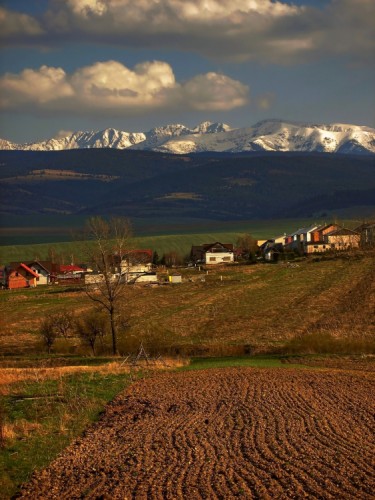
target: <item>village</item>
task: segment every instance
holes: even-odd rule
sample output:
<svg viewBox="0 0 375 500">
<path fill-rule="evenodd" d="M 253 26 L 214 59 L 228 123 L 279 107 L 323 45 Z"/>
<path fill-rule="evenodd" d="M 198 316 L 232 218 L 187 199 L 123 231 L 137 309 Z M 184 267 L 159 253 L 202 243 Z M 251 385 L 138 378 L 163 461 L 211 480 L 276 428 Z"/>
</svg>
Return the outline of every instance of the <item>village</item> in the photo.
<svg viewBox="0 0 375 500">
<path fill-rule="evenodd" d="M 287 261 L 299 257 L 372 248 L 375 243 L 375 221 L 362 224 L 354 229 L 346 228 L 336 223 L 315 224 L 305 228 L 300 228 L 294 232 L 263 240 L 252 240 L 251 247 L 243 241 L 239 244 L 215 242 L 192 246 L 189 257 L 183 266 L 207 268 L 220 265 L 230 265 L 247 262 L 264 262 L 275 263 L 279 261 Z M 36 259 L 8 263 L 0 268 L 0 286 L 4 289 L 32 288 L 43 285 L 57 284 L 64 285 L 72 284 L 94 286 L 104 280 L 103 275 L 89 263 L 78 263 L 62 264 L 49 260 Z M 155 260 L 155 252 L 150 249 L 131 249 L 123 255 L 113 255 L 111 265 L 112 279 L 119 280 L 125 284 L 141 284 L 180 283 L 184 279 L 173 259 L 162 260 L 162 265 Z"/>
</svg>

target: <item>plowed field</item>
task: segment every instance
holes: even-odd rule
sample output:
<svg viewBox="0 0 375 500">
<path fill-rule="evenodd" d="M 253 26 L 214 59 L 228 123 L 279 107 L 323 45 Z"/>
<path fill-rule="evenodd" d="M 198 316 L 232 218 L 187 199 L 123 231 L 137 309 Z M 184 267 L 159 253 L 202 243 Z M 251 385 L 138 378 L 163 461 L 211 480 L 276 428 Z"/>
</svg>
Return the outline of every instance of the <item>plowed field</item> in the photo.
<svg viewBox="0 0 375 500">
<path fill-rule="evenodd" d="M 141 499 L 230 499 L 234 497 L 272 499 L 301 498 L 342 499 L 373 499 L 375 490 L 374 467 L 374 374 L 356 372 L 242 368 L 158 374 L 151 378 L 136 383 L 112 402 L 99 422 L 92 427 L 45 470 L 35 473 L 31 481 L 20 491 L 23 498 L 63 499 L 84 498 Z"/>
</svg>

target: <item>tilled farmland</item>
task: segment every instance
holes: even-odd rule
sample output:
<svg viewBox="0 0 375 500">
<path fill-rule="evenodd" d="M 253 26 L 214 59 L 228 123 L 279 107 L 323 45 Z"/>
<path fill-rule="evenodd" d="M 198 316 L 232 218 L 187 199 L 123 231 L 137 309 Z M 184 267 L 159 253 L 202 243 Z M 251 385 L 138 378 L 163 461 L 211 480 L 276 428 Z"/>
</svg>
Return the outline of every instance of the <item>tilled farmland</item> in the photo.
<svg viewBox="0 0 375 500">
<path fill-rule="evenodd" d="M 374 466 L 374 373 L 339 371 L 332 372 L 311 370 L 231 368 L 158 374 L 151 378 L 137 382 L 110 404 L 98 423 L 93 426 L 46 469 L 34 474 L 31 481 L 22 488 L 20 496 L 24 498 L 63 499 L 86 498 L 140 499 L 230 499 L 236 497 L 270 499 L 305 498 L 334 499 L 373 499 L 375 489 Z"/>
</svg>

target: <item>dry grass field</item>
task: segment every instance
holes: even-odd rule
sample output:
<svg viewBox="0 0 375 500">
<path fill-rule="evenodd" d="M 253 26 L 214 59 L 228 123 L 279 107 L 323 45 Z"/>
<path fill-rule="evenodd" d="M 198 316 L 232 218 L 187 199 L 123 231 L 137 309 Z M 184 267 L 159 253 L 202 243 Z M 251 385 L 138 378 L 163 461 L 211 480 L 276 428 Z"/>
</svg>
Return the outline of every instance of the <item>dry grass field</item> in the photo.
<svg viewBox="0 0 375 500">
<path fill-rule="evenodd" d="M 235 355 L 280 352 L 292 342 L 292 351 L 300 348 L 298 343 L 317 335 L 327 335 L 341 342 L 348 341 L 348 352 L 358 352 L 373 340 L 375 332 L 375 260 L 373 255 L 362 255 L 355 258 L 341 258 L 319 261 L 305 260 L 289 265 L 285 263 L 274 265 L 261 264 L 245 266 L 237 265 L 206 271 L 193 268 L 181 269 L 184 283 L 174 285 L 166 284 L 155 287 L 129 287 L 122 306 L 123 312 L 128 321 L 127 328 L 120 333 L 120 349 L 123 354 L 136 350 L 142 341 L 151 352 L 187 355 Z M 78 318 L 93 305 L 80 288 L 50 286 L 27 290 L 0 292 L 1 321 L 0 340 L 0 355 L 37 354 L 43 350 L 38 332 L 42 317 L 65 309 Z M 79 344 L 78 339 L 59 339 L 54 346 L 54 354 L 89 354 Z M 101 353 L 106 354 L 105 342 Z M 310 349 L 314 352 L 313 341 Z"/>
</svg>

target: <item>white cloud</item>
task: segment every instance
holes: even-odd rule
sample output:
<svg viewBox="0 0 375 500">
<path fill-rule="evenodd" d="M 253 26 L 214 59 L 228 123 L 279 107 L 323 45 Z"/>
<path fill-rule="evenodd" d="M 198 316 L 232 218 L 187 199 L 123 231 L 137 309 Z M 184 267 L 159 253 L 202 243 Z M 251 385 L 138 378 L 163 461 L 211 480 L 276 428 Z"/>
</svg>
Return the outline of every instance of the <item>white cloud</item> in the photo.
<svg viewBox="0 0 375 500">
<path fill-rule="evenodd" d="M 95 15 L 100 16 L 104 14 L 108 11 L 108 2 L 104 0 L 66 0 L 66 7 L 74 13 L 75 15 L 80 16 L 87 18 L 91 15 Z"/>
<path fill-rule="evenodd" d="M 225 111 L 238 107 L 244 106 L 248 101 L 248 87 L 239 82 L 234 80 L 224 75 L 211 72 L 206 74 L 198 75 L 193 78 L 180 87 L 179 92 L 179 97 L 190 104 L 191 108 L 196 110 Z"/>
<path fill-rule="evenodd" d="M 73 90 L 67 80 L 67 76 L 63 69 L 43 66 L 36 70 L 26 69 L 17 75 L 8 73 L 0 79 L 0 106 L 4 109 L 10 109 L 24 104 L 27 105 L 33 103 L 34 106 L 41 107 L 48 105 L 52 102 L 73 96 Z"/>
<path fill-rule="evenodd" d="M 214 111 L 228 110 L 247 104 L 249 90 L 247 86 L 225 75 L 213 73 L 198 75 L 187 81 L 180 83 L 176 81 L 171 65 L 161 61 L 142 62 L 131 69 L 116 61 L 105 61 L 81 68 L 69 75 L 61 68 L 43 66 L 37 70 L 27 69 L 18 74 L 5 74 L 0 80 L 0 106 L 3 110 L 18 109 L 21 105 L 36 112 L 47 111 L 72 112 L 89 114 L 98 112 L 110 115 L 127 112 L 135 114 L 157 109 L 209 110 Z"/>
<path fill-rule="evenodd" d="M 291 63 L 319 57 L 343 55 L 362 60 L 373 60 L 375 3 L 371 0 L 332 0 L 328 2 L 316 2 L 317 7 L 297 6 L 282 0 L 74 0 L 50 0 L 50 8 L 36 20 L 27 15 L 21 20 L 21 14 L 11 13 L 3 9 L 0 18 L 0 32 L 12 43 L 16 42 L 15 35 L 19 35 L 20 42 L 43 43 L 49 46 L 70 40 L 75 44 L 91 41 L 135 48 L 170 48 L 194 51 L 213 58 L 235 60 L 256 60 L 274 63 Z"/>
</svg>

